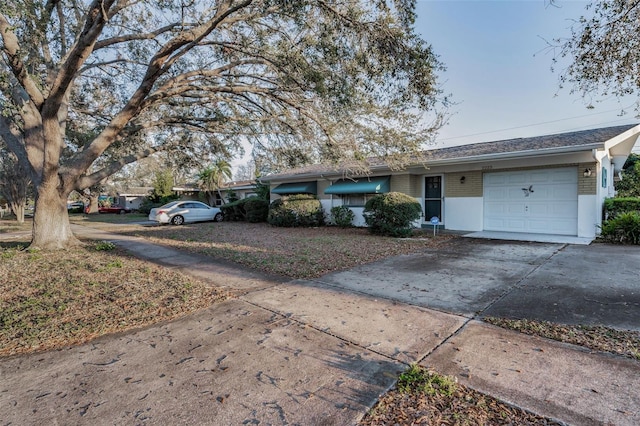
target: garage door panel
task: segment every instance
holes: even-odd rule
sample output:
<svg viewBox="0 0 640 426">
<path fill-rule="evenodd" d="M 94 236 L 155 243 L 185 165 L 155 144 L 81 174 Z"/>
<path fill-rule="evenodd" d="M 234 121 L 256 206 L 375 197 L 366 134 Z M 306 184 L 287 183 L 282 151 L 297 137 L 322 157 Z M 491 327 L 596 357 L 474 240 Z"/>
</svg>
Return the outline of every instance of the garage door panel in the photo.
<svg viewBox="0 0 640 426">
<path fill-rule="evenodd" d="M 506 227 L 510 229 L 513 229 L 521 231 L 525 231 L 526 229 L 526 221 L 522 220 L 511 219 L 511 220 L 506 221 L 505 226 Z"/>
<path fill-rule="evenodd" d="M 550 197 L 557 199 L 563 199 L 575 201 L 578 199 L 577 194 L 576 184 L 571 185 L 562 185 L 555 187 L 551 188 L 551 192 Z"/>
<path fill-rule="evenodd" d="M 532 219 L 538 217 L 547 219 L 560 218 L 569 218 L 576 219 L 577 217 L 574 203 L 570 202 L 557 202 L 552 204 L 542 203 L 532 203 L 528 205 L 528 211 Z"/>
<path fill-rule="evenodd" d="M 493 188 L 488 188 L 486 194 L 485 193 L 485 198 L 489 200 L 497 199 L 501 199 L 505 198 L 506 194 L 508 194 L 508 191 L 504 188 L 499 188 L 491 187 Z"/>
<path fill-rule="evenodd" d="M 550 233 L 556 234 L 577 235 L 577 168 L 573 167 L 553 169 L 543 169 L 528 171 L 500 172 L 488 173 L 484 174 L 484 229 L 491 230 L 517 232 Z"/>
<path fill-rule="evenodd" d="M 522 220 L 512 219 L 489 219 L 489 224 L 493 230 L 512 229 L 511 233 L 512 232 L 526 232 L 526 221 Z"/>
<path fill-rule="evenodd" d="M 548 183 L 551 179 L 549 175 L 548 174 L 536 173 L 531 173 L 529 181 L 531 183 L 535 183 L 539 184 L 544 183 Z"/>
<path fill-rule="evenodd" d="M 506 213 L 508 214 L 512 214 L 523 215 L 525 212 L 525 206 L 521 203 L 508 203 L 506 207 Z"/>
<path fill-rule="evenodd" d="M 511 175 L 506 175 L 509 177 L 506 179 L 506 183 L 510 185 L 515 184 L 523 184 L 527 181 L 527 177 L 525 173 L 515 173 Z"/>
</svg>

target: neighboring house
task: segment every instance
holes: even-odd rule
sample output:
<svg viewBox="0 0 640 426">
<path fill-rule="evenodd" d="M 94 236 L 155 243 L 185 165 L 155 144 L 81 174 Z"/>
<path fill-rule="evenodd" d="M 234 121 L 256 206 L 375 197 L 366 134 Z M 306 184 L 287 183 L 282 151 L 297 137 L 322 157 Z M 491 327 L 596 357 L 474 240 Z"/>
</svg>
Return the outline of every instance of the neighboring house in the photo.
<svg viewBox="0 0 640 426">
<path fill-rule="evenodd" d="M 130 210 L 139 210 L 144 200 L 147 199 L 153 190 L 153 188 L 147 187 L 130 187 L 125 190 L 118 192 L 119 200 L 118 204 Z"/>
<path fill-rule="evenodd" d="M 116 196 L 102 195 L 98 197 L 98 203 L 108 203 L 109 206 L 116 207 L 120 207 L 129 211 L 135 211 L 139 210 L 144 200 L 148 198 L 154 188 L 147 187 L 131 187 L 124 190 L 118 191 Z"/>
<path fill-rule="evenodd" d="M 605 198 L 614 196 L 613 181 L 620 171 L 640 132 L 640 126 L 620 126 L 552 135 L 473 144 L 425 151 L 425 163 L 412 165 L 401 171 L 393 171 L 383 164 L 371 166 L 370 176 L 349 179 L 340 171 L 332 171 L 317 165 L 265 177 L 271 185 L 272 200 L 284 195 L 300 193 L 315 194 L 319 199 L 327 213 L 333 206 L 348 205 L 356 215 L 355 226 L 365 225 L 362 213 L 365 202 L 376 194 L 393 191 L 406 193 L 420 202 L 424 213 L 419 225 L 428 226 L 435 217 L 444 229 L 460 231 L 494 231 L 565 235 L 594 238 L 602 221 L 602 206 Z"/>
<path fill-rule="evenodd" d="M 223 204 L 223 200 L 219 197 L 221 193 L 224 198 L 224 203 L 228 202 L 228 191 L 232 190 L 238 199 L 242 199 L 251 196 L 256 195 L 255 190 L 255 181 L 236 181 L 232 182 L 223 183 L 219 192 L 216 189 L 214 192 L 216 200 L 215 205 L 219 206 Z M 180 199 L 191 200 L 199 200 L 199 193 L 202 191 L 197 183 L 188 183 L 182 185 L 173 187 L 172 190 L 180 196 Z"/>
<path fill-rule="evenodd" d="M 242 199 L 257 195 L 255 191 L 255 180 L 248 180 L 244 181 L 235 181 L 224 183 L 221 189 L 225 195 L 228 190 L 233 191 L 238 199 Z"/>
<path fill-rule="evenodd" d="M 180 200 L 199 200 L 199 194 L 201 190 L 197 183 L 186 183 L 172 187 L 172 191 L 173 191 L 178 195 Z"/>
</svg>

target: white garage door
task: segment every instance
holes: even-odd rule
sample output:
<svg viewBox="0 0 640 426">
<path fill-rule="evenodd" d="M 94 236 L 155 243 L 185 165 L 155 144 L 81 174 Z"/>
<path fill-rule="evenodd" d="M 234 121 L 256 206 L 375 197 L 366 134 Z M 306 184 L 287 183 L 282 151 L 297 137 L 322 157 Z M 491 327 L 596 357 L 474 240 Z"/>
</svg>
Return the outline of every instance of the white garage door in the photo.
<svg viewBox="0 0 640 426">
<path fill-rule="evenodd" d="M 485 173 L 483 178 L 484 186 L 484 229 L 494 231 L 538 233 L 566 235 L 577 235 L 577 208 L 578 204 L 577 185 L 577 168 L 573 167 L 520 171 Z"/>
</svg>

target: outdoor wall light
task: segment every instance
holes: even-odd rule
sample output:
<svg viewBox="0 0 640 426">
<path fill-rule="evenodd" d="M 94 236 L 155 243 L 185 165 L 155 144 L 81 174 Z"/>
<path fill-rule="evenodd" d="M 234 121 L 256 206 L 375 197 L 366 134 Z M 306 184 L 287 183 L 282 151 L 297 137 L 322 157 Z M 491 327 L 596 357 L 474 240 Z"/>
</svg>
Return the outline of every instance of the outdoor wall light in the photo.
<svg viewBox="0 0 640 426">
<path fill-rule="evenodd" d="M 591 176 L 592 174 L 592 170 L 589 168 L 588 168 L 584 170 L 583 175 L 586 178 Z"/>
<path fill-rule="evenodd" d="M 465 183 L 466 177 L 464 176 L 463 175 L 460 179 L 460 183 L 463 184 Z"/>
</svg>

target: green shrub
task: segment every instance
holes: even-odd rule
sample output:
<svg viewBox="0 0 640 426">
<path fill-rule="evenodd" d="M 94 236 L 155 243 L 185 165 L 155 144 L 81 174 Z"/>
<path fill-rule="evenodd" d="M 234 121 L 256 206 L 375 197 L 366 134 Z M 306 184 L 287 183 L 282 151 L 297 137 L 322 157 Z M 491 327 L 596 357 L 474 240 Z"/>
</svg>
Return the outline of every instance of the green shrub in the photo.
<svg viewBox="0 0 640 426">
<path fill-rule="evenodd" d="M 224 217 L 224 221 L 246 221 L 247 213 L 245 209 L 245 204 L 247 199 L 243 199 L 230 202 L 226 203 L 220 207 Z"/>
<path fill-rule="evenodd" d="M 607 241 L 626 244 L 640 244 L 640 212 L 634 211 L 629 211 L 627 212 L 621 213 L 611 219 L 604 221 L 601 228 L 601 237 Z"/>
<path fill-rule="evenodd" d="M 94 249 L 97 251 L 110 251 L 115 249 L 117 247 L 112 242 L 101 240 L 103 241 L 98 241 L 94 243 Z"/>
<path fill-rule="evenodd" d="M 354 219 L 355 215 L 352 210 L 345 206 L 337 206 L 331 208 L 331 214 L 332 222 L 336 225 L 343 228 L 351 227 Z"/>
<path fill-rule="evenodd" d="M 409 368 L 399 376 L 397 384 L 398 390 L 402 393 L 423 393 L 432 396 L 444 396 L 451 397 L 457 389 L 457 385 L 455 381 L 452 377 L 440 375 L 416 364 L 411 364 Z"/>
<path fill-rule="evenodd" d="M 159 202 L 154 202 L 149 199 L 150 198 L 145 198 L 142 202 L 138 210 L 141 213 L 147 215 L 149 214 L 152 208 L 160 207 L 162 204 Z"/>
<path fill-rule="evenodd" d="M 623 213 L 627 212 L 634 211 L 640 212 L 640 198 L 626 197 L 628 198 L 611 198 L 605 199 L 604 204 L 604 208 L 605 218 L 612 219 Z"/>
<path fill-rule="evenodd" d="M 226 204 L 220 207 L 223 213 L 225 221 L 247 221 L 253 223 L 262 222 L 266 222 L 269 209 L 269 202 L 253 195 L 252 197 L 250 197 L 234 201 Z"/>
<path fill-rule="evenodd" d="M 405 194 L 397 192 L 393 192 L 385 194 L 380 194 L 368 200 L 363 213 L 366 223 L 369 227 L 371 233 L 397 237 L 405 237 L 411 235 L 413 226 L 412 223 L 420 218 L 422 211 L 421 205 L 413 198 Z"/>
<path fill-rule="evenodd" d="M 302 194 L 283 197 L 271 203 L 268 215 L 268 221 L 271 225 L 285 227 L 311 227 L 324 225 L 324 215 L 320 201 L 311 195 Z"/>
<path fill-rule="evenodd" d="M 245 203 L 246 219 L 247 221 L 252 223 L 265 222 L 267 221 L 269 210 L 269 202 L 262 198 L 256 196 L 247 198 Z"/>
</svg>

